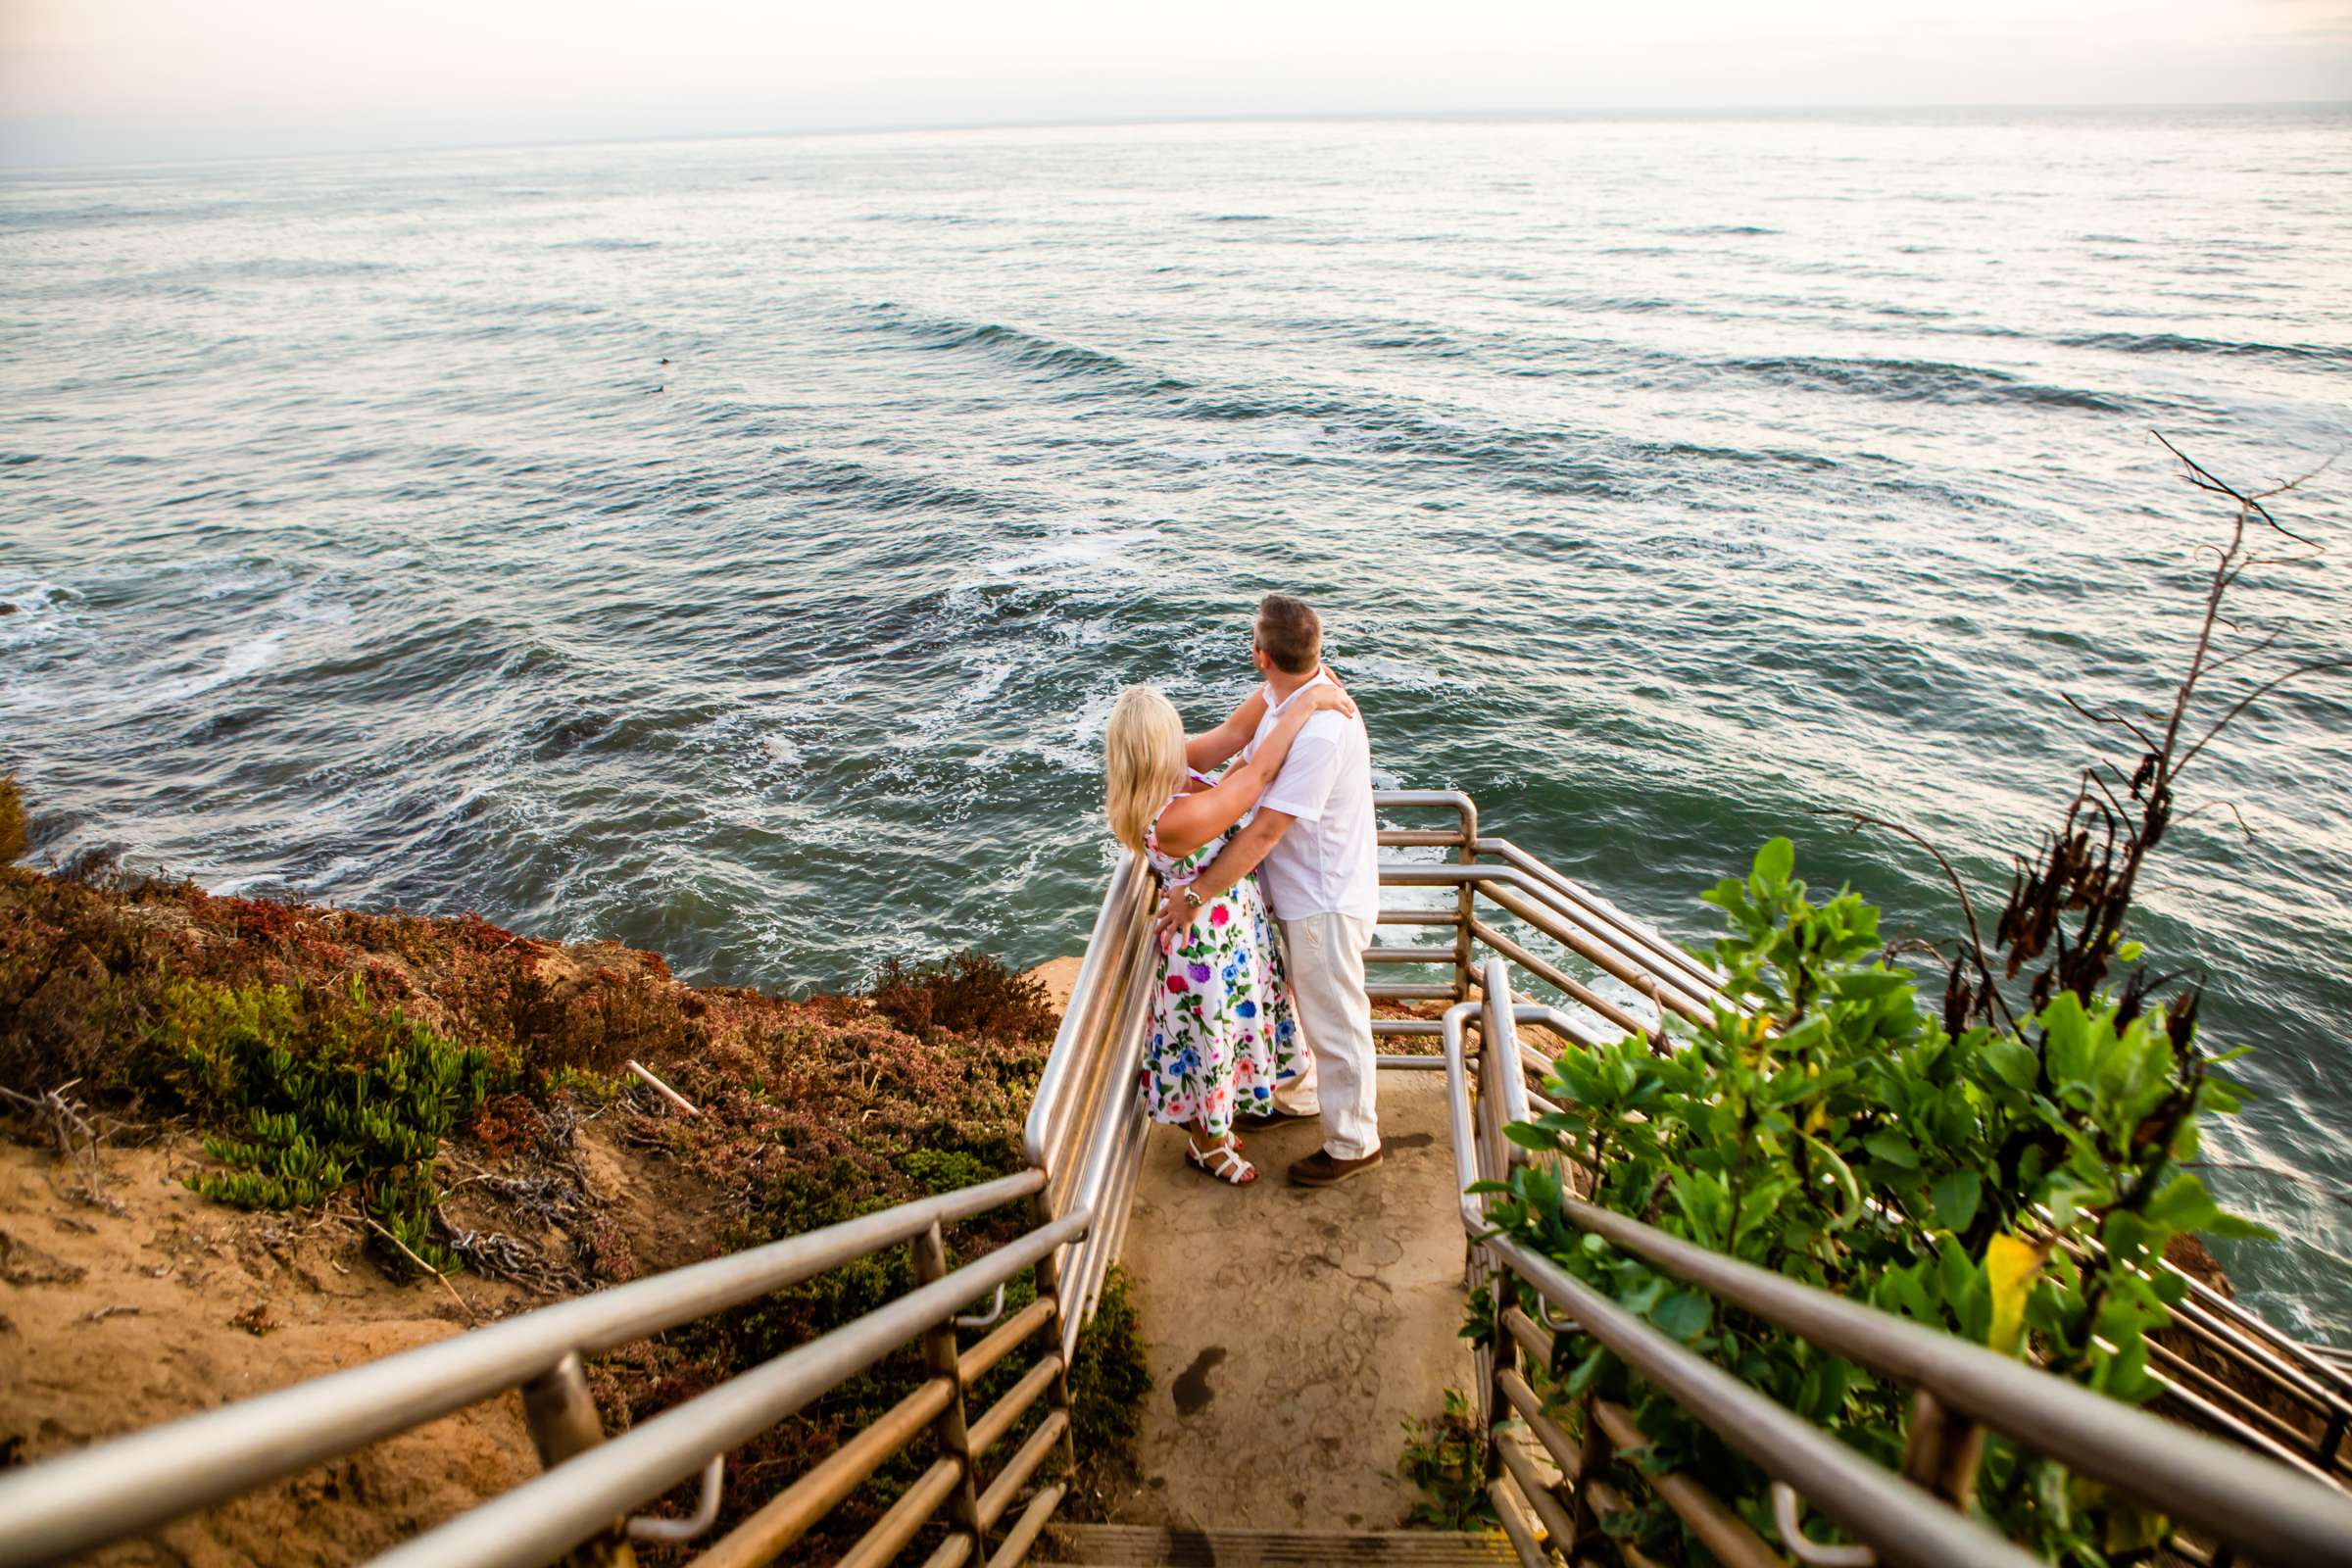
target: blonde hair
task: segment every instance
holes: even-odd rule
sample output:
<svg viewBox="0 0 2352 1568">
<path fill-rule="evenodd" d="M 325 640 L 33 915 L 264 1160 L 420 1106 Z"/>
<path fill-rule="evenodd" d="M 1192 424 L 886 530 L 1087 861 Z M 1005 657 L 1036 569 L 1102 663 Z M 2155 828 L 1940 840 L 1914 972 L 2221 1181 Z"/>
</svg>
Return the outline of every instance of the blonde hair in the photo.
<svg viewBox="0 0 2352 1568">
<path fill-rule="evenodd" d="M 1146 831 L 1159 810 L 1180 786 L 1185 770 L 1185 732 L 1176 709 L 1158 689 L 1145 684 L 1126 688 L 1113 708 L 1105 731 L 1105 815 L 1118 842 L 1138 853 L 1144 853 Z"/>
</svg>

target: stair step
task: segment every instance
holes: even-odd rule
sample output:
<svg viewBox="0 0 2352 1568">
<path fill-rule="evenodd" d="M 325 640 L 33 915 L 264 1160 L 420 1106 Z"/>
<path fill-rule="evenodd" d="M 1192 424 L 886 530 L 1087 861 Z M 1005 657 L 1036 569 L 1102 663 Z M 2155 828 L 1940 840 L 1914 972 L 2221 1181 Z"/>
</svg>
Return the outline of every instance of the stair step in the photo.
<svg viewBox="0 0 2352 1568">
<path fill-rule="evenodd" d="M 1458 1534 L 1428 1530 L 1378 1532 L 1316 1531 L 1295 1532 L 1233 1529 L 1192 1530 L 1138 1526 L 1054 1524 L 1048 1532 L 1049 1560 L 1091 1568 L 1330 1568 L 1334 1565 L 1384 1564 L 1403 1568 L 1487 1568 L 1519 1562 L 1502 1534 Z"/>
</svg>

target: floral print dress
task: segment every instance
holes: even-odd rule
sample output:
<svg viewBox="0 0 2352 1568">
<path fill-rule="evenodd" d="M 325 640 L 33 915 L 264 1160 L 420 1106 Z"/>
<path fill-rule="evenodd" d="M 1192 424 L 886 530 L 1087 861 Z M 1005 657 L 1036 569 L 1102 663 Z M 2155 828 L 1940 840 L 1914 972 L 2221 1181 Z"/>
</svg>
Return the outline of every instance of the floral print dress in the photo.
<svg viewBox="0 0 2352 1568">
<path fill-rule="evenodd" d="M 1254 873 L 1203 905 L 1164 960 L 1140 1085 L 1149 1111 L 1157 1121 L 1180 1124 L 1202 1122 L 1212 1140 L 1230 1133 L 1236 1113 L 1269 1108 L 1276 1085 L 1300 1074 L 1305 1056 L 1270 915 Z M 1172 859 L 1157 848 L 1155 817 L 1146 836 L 1149 862 L 1173 887 L 1189 882 L 1216 856 L 1231 834 L 1222 834 L 1181 858 Z"/>
</svg>

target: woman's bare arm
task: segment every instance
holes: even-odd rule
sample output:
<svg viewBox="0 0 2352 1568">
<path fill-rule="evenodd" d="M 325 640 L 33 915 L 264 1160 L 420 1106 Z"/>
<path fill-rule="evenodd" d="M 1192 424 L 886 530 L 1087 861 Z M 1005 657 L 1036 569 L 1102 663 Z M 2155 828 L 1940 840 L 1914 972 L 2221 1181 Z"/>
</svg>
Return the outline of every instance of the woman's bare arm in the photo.
<svg viewBox="0 0 2352 1568">
<path fill-rule="evenodd" d="M 1252 691 L 1228 719 L 1200 735 L 1189 737 L 1186 743 L 1187 765 L 1192 770 L 1204 773 L 1223 764 L 1243 750 L 1262 718 L 1265 709 L 1264 687 L 1260 686 Z"/>
<path fill-rule="evenodd" d="M 1155 837 L 1162 854 L 1181 858 L 1228 828 L 1253 808 L 1279 773 L 1295 740 L 1312 715 L 1325 710 L 1353 711 L 1353 703 L 1334 686 L 1318 685 L 1307 689 L 1293 703 L 1251 760 L 1230 770 L 1214 788 L 1185 796 L 1166 808 L 1159 819 Z"/>
</svg>

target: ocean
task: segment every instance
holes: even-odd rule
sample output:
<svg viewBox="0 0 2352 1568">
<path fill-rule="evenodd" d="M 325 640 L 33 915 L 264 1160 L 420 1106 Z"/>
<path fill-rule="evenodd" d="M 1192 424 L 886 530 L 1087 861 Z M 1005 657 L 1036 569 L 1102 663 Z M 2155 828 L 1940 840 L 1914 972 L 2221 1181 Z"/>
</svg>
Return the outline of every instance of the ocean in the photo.
<svg viewBox="0 0 2352 1568">
<path fill-rule="evenodd" d="M 1211 123 L 717 140 L 19 172 L 0 177 L 0 755 L 34 808 L 38 860 L 106 848 L 220 889 L 485 917 L 536 933 L 656 948 L 694 980 L 805 991 L 858 987 L 883 958 L 977 946 L 1023 964 L 1078 949 L 1111 853 L 1097 808 L 1100 726 L 1125 683 L 1157 681 L 1203 725 L 1246 693 L 1250 607 L 1281 588 L 1324 612 L 1334 664 L 1361 698 L 1384 784 L 1471 790 L 1490 824 L 1689 942 L 1711 937 L 1697 894 L 1785 831 L 1814 884 L 1863 889 L 1897 933 L 1948 939 L 1960 922 L 1934 862 L 1896 838 L 1849 834 L 1826 808 L 1898 817 L 1940 845 L 1991 909 L 2103 738 L 2063 704 L 2162 700 L 2196 630 L 2201 546 L 2225 536 L 2229 513 L 2182 484 L 2151 429 L 2248 485 L 2295 475 L 2352 441 L 2352 108 Z M 2263 1097 L 2212 1140 L 2213 1182 L 2285 1240 L 2224 1253 L 2252 1301 L 2300 1334 L 2352 1340 L 2352 679 L 2289 685 L 2218 742 L 2187 778 L 2187 804 L 2229 802 L 2180 823 L 2152 860 L 2138 931 L 2159 962 L 2209 973 L 2208 1039 L 2257 1047 L 2241 1071 Z M 2245 635 L 2283 634 L 2230 676 L 2352 649 L 2352 459 L 2277 505 L 2333 558 L 2256 569 L 2234 603 Z"/>
</svg>

